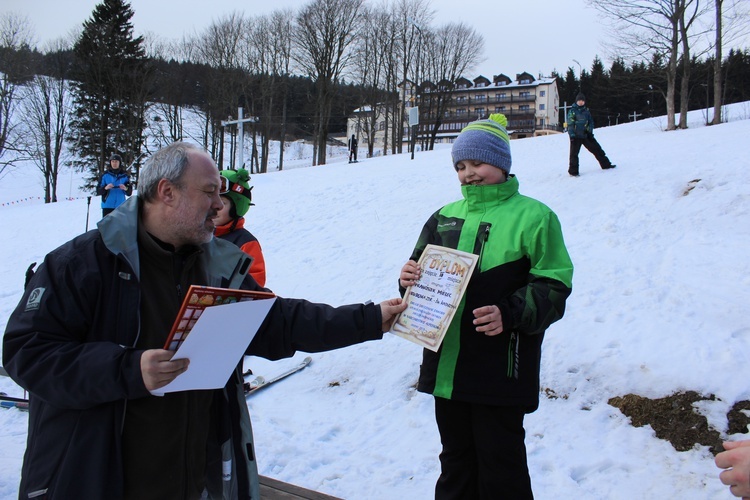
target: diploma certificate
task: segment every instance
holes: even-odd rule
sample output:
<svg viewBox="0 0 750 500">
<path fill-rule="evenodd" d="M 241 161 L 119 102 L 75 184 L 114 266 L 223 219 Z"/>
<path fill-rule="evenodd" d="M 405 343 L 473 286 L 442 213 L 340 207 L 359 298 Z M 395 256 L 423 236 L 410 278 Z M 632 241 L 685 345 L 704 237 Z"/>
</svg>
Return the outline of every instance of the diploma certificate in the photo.
<svg viewBox="0 0 750 500">
<path fill-rule="evenodd" d="M 418 262 L 421 269 L 421 278 L 416 284 L 407 288 L 404 299 L 407 303 L 407 307 L 394 322 L 391 333 L 395 334 L 433 351 L 438 350 L 462 298 L 477 262 L 479 256 L 465 252 L 435 245 L 427 245 Z"/>
</svg>

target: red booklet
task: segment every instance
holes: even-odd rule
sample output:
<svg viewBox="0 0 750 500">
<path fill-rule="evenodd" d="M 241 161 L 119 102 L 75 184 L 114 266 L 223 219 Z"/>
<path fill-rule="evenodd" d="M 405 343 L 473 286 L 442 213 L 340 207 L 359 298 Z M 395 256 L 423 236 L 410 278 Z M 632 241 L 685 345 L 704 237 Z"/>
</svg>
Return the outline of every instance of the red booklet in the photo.
<svg viewBox="0 0 750 500">
<path fill-rule="evenodd" d="M 188 335 L 206 307 L 260 299 L 266 299 L 275 297 L 274 293 L 266 292 L 220 288 L 214 287 L 191 285 L 188 290 L 163 349 L 176 351 Z"/>
</svg>

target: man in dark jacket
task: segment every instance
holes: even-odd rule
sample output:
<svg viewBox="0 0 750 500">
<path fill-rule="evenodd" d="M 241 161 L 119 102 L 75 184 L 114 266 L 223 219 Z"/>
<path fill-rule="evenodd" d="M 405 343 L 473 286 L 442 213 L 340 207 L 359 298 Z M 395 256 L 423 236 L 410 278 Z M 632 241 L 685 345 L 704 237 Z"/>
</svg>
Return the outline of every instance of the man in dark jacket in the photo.
<svg viewBox="0 0 750 500">
<path fill-rule="evenodd" d="M 77 499 L 177 499 L 210 498 L 233 499 L 261 498 L 249 416 L 244 397 L 241 374 L 236 370 L 222 390 L 171 392 L 159 398 L 149 392 L 163 387 L 188 369 L 187 359 L 172 360 L 173 352 L 161 349 L 189 284 L 262 290 L 250 276 L 237 275 L 238 263 L 248 257 L 233 244 L 213 238 L 213 218 L 221 205 L 219 172 L 207 152 L 189 144 L 175 143 L 157 152 L 142 169 L 140 193 L 99 223 L 97 229 L 83 234 L 48 254 L 30 281 L 16 310 L 11 314 L 3 340 L 3 364 L 13 379 L 30 393 L 28 442 L 22 470 L 19 498 Z M 278 298 L 245 353 L 275 359 L 291 356 L 298 350 L 318 352 L 380 338 L 405 305 L 398 298 L 378 304 L 356 304 L 335 308 L 302 300 Z"/>
<path fill-rule="evenodd" d="M 115 153 L 111 155 L 109 163 L 110 165 L 106 172 L 101 176 L 96 193 L 101 196 L 102 217 L 104 217 L 122 204 L 132 193 L 132 187 L 129 175 L 122 166 L 122 157 Z"/>
<path fill-rule="evenodd" d="M 596 140 L 593 133 L 594 127 L 593 119 L 590 112 L 585 104 L 585 97 L 583 93 L 579 93 L 576 97 L 576 102 L 568 113 L 567 118 L 567 131 L 570 137 L 569 174 L 575 177 L 579 177 L 579 152 L 582 145 L 595 156 L 602 169 L 611 169 L 616 167 L 608 158 L 602 148 Z"/>
</svg>

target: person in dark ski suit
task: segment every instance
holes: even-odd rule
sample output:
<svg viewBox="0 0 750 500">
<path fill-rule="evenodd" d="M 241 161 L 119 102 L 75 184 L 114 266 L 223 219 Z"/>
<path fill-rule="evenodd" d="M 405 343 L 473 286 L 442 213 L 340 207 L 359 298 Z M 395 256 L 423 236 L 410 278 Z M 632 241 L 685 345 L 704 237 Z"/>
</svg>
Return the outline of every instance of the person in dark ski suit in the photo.
<svg viewBox="0 0 750 500">
<path fill-rule="evenodd" d="M 122 204 L 132 193 L 132 187 L 128 173 L 122 167 L 122 157 L 116 153 L 111 155 L 109 163 L 110 165 L 106 172 L 102 175 L 98 183 L 97 194 L 101 196 L 102 217 L 106 217 L 110 213 Z"/>
<path fill-rule="evenodd" d="M 594 127 L 594 122 L 590 112 L 585 104 L 585 97 L 583 93 L 579 93 L 576 97 L 576 102 L 571 108 L 567 116 L 567 129 L 570 139 L 569 167 L 568 172 L 572 177 L 579 177 L 579 160 L 578 156 L 582 145 L 595 156 L 602 169 L 611 169 L 616 167 L 609 159 L 595 138 L 593 133 Z"/>
<path fill-rule="evenodd" d="M 462 130 L 452 147 L 452 159 L 460 182 L 463 199 L 446 205 L 433 214 L 425 224 L 410 259 L 402 268 L 399 279 L 401 293 L 418 282 L 422 272 L 417 263 L 428 243 L 479 255 L 477 265 L 438 351 L 424 349 L 417 390 L 434 395 L 436 420 L 442 443 L 441 471 L 435 490 L 435 499 L 525 500 L 533 498 L 524 442 L 523 416 L 538 408 L 541 348 L 545 330 L 563 316 L 566 300 L 572 289 L 573 266 L 565 246 L 558 218 L 546 205 L 519 193 L 519 182 L 511 172 L 510 144 L 504 114 L 492 114 L 489 119 L 472 122 Z"/>
<path fill-rule="evenodd" d="M 77 237 L 48 254 L 28 284 L 17 308 L 10 316 L 3 340 L 2 361 L 11 378 L 29 392 L 29 429 L 18 498 L 77 499 L 260 499 L 258 474 L 250 422 L 239 364 L 223 389 L 169 393 L 160 398 L 149 392 L 162 387 L 187 370 L 188 359 L 172 360 L 173 352 L 162 348 L 189 284 L 263 290 L 250 275 L 237 274 L 238 264 L 248 257 L 232 243 L 214 238 L 213 218 L 221 207 L 219 171 L 209 154 L 195 145 L 175 143 L 156 152 L 142 169 L 139 193 L 98 223 L 98 228 Z M 298 349 L 316 353 L 383 337 L 396 314 L 405 307 L 401 299 L 337 307 L 278 297 L 245 353 L 275 359 L 292 356 Z"/>
<path fill-rule="evenodd" d="M 250 178 L 247 169 L 225 170 L 220 172 L 222 185 L 220 193 L 224 206 L 218 213 L 214 221 L 216 225 L 215 236 L 235 244 L 244 252 L 253 258 L 249 272 L 260 286 L 265 286 L 266 280 L 266 272 L 265 261 L 260 244 L 255 236 L 244 227 L 246 220 L 244 216 L 248 211 L 252 203 L 251 187 L 248 182 Z"/>
<path fill-rule="evenodd" d="M 358 144 L 358 140 L 353 133 L 348 142 L 349 154 L 349 163 L 356 162 L 357 160 Z"/>
</svg>

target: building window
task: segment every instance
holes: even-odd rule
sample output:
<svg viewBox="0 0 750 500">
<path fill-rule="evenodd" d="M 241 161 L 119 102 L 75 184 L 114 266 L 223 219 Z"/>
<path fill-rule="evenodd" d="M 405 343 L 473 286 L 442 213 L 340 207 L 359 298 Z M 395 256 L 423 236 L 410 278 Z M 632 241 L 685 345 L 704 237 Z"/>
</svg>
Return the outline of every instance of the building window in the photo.
<svg viewBox="0 0 750 500">
<path fill-rule="evenodd" d="M 462 116 L 467 114 L 467 110 L 464 108 L 458 108 L 460 109 L 456 109 L 456 112 L 457 116 Z"/>
<path fill-rule="evenodd" d="M 539 104 L 539 109 L 541 110 L 545 110 L 545 104 Z"/>
<path fill-rule="evenodd" d="M 544 90 L 540 90 L 540 95 L 541 97 L 545 97 L 546 95 L 546 91 Z"/>
<path fill-rule="evenodd" d="M 521 97 L 528 97 L 530 96 L 530 92 L 528 91 L 523 91 L 519 93 L 520 98 Z"/>
<path fill-rule="evenodd" d="M 528 79 L 524 79 L 519 81 L 520 84 L 529 84 L 532 82 Z"/>
<path fill-rule="evenodd" d="M 499 106 L 495 107 L 495 112 L 505 112 L 506 108 L 506 106 Z"/>
<path fill-rule="evenodd" d="M 478 107 L 480 108 L 475 108 L 475 115 L 480 118 L 484 117 L 486 112 L 486 109 L 482 107 Z"/>
<path fill-rule="evenodd" d="M 520 105 L 519 108 L 519 110 L 526 111 L 530 110 L 530 106 L 528 105 Z"/>
</svg>

